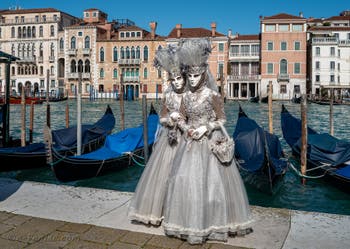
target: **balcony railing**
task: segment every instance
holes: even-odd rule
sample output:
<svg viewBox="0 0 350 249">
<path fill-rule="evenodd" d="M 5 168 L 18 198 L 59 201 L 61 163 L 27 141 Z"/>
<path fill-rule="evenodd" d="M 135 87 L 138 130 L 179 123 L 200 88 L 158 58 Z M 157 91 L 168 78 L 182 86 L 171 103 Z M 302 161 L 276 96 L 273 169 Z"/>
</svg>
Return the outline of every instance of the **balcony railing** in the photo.
<svg viewBox="0 0 350 249">
<path fill-rule="evenodd" d="M 289 81 L 290 77 L 289 78 L 289 74 L 278 74 L 277 81 Z"/>
<path fill-rule="evenodd" d="M 59 22 L 60 18 L 58 17 L 48 17 L 44 18 L 25 18 L 24 20 L 18 19 L 8 19 L 6 18 L 0 19 L 0 24 L 19 24 L 36 23 L 54 22 Z"/>
<path fill-rule="evenodd" d="M 138 65 L 142 62 L 141 61 L 140 59 L 119 59 L 118 62 L 119 64 L 124 65 Z"/>
<path fill-rule="evenodd" d="M 139 82 L 140 78 L 139 76 L 124 76 L 123 78 L 124 82 Z"/>
<path fill-rule="evenodd" d="M 322 38 L 312 38 L 312 44 L 337 44 L 338 42 L 338 38 L 334 37 L 324 37 Z"/>
<path fill-rule="evenodd" d="M 67 76 L 69 79 L 78 79 L 79 77 L 79 73 L 77 72 L 73 73 L 68 73 Z M 87 72 L 81 74 L 83 80 L 84 79 L 90 79 L 91 75 L 91 73 Z"/>
<path fill-rule="evenodd" d="M 77 50 L 75 49 L 68 49 L 67 54 L 68 52 L 68 55 L 72 56 L 76 56 L 77 52 Z"/>
<path fill-rule="evenodd" d="M 28 57 L 24 57 L 22 58 L 17 62 L 22 63 L 35 63 L 36 61 L 36 57 L 34 56 L 30 56 Z"/>
<path fill-rule="evenodd" d="M 40 56 L 38 58 L 38 63 L 43 63 L 43 58 L 44 57 Z"/>
<path fill-rule="evenodd" d="M 228 75 L 227 77 L 228 81 L 236 80 L 247 81 L 255 81 L 259 79 L 259 75 Z"/>
<path fill-rule="evenodd" d="M 55 60 L 55 56 L 49 56 L 49 62 L 54 62 Z"/>
</svg>

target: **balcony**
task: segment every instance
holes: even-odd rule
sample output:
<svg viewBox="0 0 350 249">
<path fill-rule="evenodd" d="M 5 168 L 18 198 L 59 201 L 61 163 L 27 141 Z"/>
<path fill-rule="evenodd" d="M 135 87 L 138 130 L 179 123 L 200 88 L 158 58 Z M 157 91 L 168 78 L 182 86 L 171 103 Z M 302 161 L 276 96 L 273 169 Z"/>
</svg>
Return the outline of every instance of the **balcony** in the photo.
<svg viewBox="0 0 350 249">
<path fill-rule="evenodd" d="M 23 63 L 35 63 L 36 61 L 36 57 L 34 56 L 30 56 L 28 57 L 24 57 L 22 58 L 18 61 L 16 62 Z"/>
<path fill-rule="evenodd" d="M 119 59 L 118 62 L 121 65 L 140 65 L 141 61 L 140 59 Z"/>
<path fill-rule="evenodd" d="M 70 56 L 76 56 L 77 54 L 77 49 L 68 49 L 67 54 Z"/>
<path fill-rule="evenodd" d="M 82 54 L 85 55 L 89 56 L 90 54 L 91 49 L 89 48 L 83 48 L 82 50 Z"/>
<path fill-rule="evenodd" d="M 282 81 L 287 82 L 289 82 L 290 79 L 289 74 L 278 74 L 277 79 L 278 82 Z"/>
<path fill-rule="evenodd" d="M 43 63 L 43 56 L 39 56 L 38 59 L 38 63 Z"/>
<path fill-rule="evenodd" d="M 140 78 L 139 76 L 124 76 L 123 79 L 124 83 L 127 82 L 139 82 Z"/>
<path fill-rule="evenodd" d="M 24 20 L 18 19 L 10 19 L 6 18 L 0 19 L 0 24 L 20 24 L 18 25 L 27 24 L 37 23 L 54 22 L 59 22 L 60 20 L 60 18 L 58 17 L 51 17 L 41 18 L 37 18 L 33 17 L 35 18 L 25 18 Z"/>
<path fill-rule="evenodd" d="M 49 62 L 54 62 L 55 60 L 55 56 L 49 56 Z"/>
<path fill-rule="evenodd" d="M 72 79 L 78 79 L 79 77 L 79 73 L 77 72 L 73 73 L 69 73 L 67 74 L 67 78 Z M 82 79 L 90 79 L 91 75 L 91 73 L 89 72 L 85 72 L 87 73 L 82 73 L 81 75 Z"/>
<path fill-rule="evenodd" d="M 234 53 L 230 52 L 229 55 L 229 60 L 233 60 L 238 61 L 236 60 L 247 61 L 258 61 L 260 57 L 260 56 L 259 52 L 255 52 L 239 53 Z"/>
<path fill-rule="evenodd" d="M 259 80 L 259 75 L 229 75 L 227 76 L 228 80 L 229 81 L 255 81 Z"/>
<path fill-rule="evenodd" d="M 338 38 L 334 37 L 321 37 L 319 38 L 312 38 L 312 44 L 315 45 L 320 44 L 318 45 L 332 44 L 336 45 L 338 42 Z"/>
</svg>

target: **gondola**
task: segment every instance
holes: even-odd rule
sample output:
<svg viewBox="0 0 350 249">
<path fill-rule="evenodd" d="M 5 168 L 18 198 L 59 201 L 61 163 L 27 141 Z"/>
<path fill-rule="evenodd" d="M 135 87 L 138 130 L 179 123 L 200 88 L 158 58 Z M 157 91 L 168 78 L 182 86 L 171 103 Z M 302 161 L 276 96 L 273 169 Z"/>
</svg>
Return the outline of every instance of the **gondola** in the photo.
<svg viewBox="0 0 350 249">
<path fill-rule="evenodd" d="M 104 146 L 94 151 L 78 156 L 64 156 L 58 152 L 53 148 L 49 152 L 52 158 L 51 168 L 58 180 L 62 182 L 65 182 L 95 177 L 108 172 L 120 170 L 136 163 L 141 163 L 144 150 L 143 131 L 143 125 L 135 127 L 126 129 L 122 131 L 107 136 Z M 147 122 L 148 122 L 148 144 L 149 148 L 153 144 L 159 121 L 158 115 L 152 106 Z"/>
<path fill-rule="evenodd" d="M 249 98 L 249 102 L 256 103 L 258 103 L 260 98 L 258 97 L 260 96 L 254 96 L 256 97 L 251 97 Z"/>
<path fill-rule="evenodd" d="M 300 104 L 302 99 L 301 95 L 300 97 L 296 97 L 296 96 L 292 98 L 291 101 L 293 103 Z"/>
<path fill-rule="evenodd" d="M 248 184 L 263 192 L 270 194 L 276 193 L 281 185 L 282 180 L 288 168 L 288 162 L 284 156 L 280 142 L 277 136 L 266 131 L 261 127 L 252 119 L 247 116 L 240 105 L 237 123 L 233 136 L 235 143 L 235 156 L 238 161 L 239 167 L 243 180 Z"/>
<path fill-rule="evenodd" d="M 25 102 L 27 105 L 34 104 L 42 104 L 44 101 L 45 100 L 39 97 L 25 97 Z M 20 96 L 10 96 L 10 104 L 21 104 L 22 102 L 22 97 Z M 4 102 L 4 98 L 0 98 L 0 104 L 3 104 Z"/>
<path fill-rule="evenodd" d="M 268 103 L 268 96 L 264 96 L 266 97 L 262 97 L 260 101 L 262 102 L 260 103 Z"/>
<path fill-rule="evenodd" d="M 41 142 L 34 143 L 21 147 L 22 146 L 0 148 L 0 171 L 9 171 L 21 169 L 25 169 L 43 167 L 47 166 L 45 143 Z M 82 151 L 88 152 L 97 148 L 103 145 L 106 136 L 111 133 L 115 125 L 115 118 L 110 107 L 108 106 L 103 116 L 94 124 L 88 124 L 82 125 Z M 77 142 L 77 127 L 73 126 L 68 128 L 60 129 L 52 131 L 52 135 L 55 149 L 60 153 L 67 155 L 72 155 L 76 152 Z"/>
<path fill-rule="evenodd" d="M 327 133 L 319 133 L 308 126 L 307 164 L 308 175 L 315 175 L 323 176 L 341 190 L 350 193 L 350 142 L 338 139 Z M 281 119 L 281 123 L 283 135 L 287 143 L 291 147 L 293 155 L 297 158 L 300 158 L 301 150 L 301 120 L 291 115 L 286 108 L 282 104 Z"/>
</svg>

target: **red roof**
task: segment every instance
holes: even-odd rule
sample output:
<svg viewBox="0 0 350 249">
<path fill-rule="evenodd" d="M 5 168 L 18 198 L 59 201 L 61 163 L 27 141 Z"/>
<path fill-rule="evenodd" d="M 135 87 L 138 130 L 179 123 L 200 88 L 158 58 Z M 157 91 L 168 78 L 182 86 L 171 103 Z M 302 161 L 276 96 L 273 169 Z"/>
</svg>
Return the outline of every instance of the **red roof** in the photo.
<svg viewBox="0 0 350 249">
<path fill-rule="evenodd" d="M 350 27 L 346 27 L 332 26 L 314 26 L 309 28 L 309 31 L 350 31 Z"/>
<path fill-rule="evenodd" d="M 54 8 L 35 8 L 33 9 L 23 9 L 7 10 L 3 10 L 2 9 L 1 14 L 20 14 L 37 13 L 56 12 L 62 12 Z"/>
<path fill-rule="evenodd" d="M 211 30 L 206 29 L 202 28 L 181 28 L 181 37 L 179 38 L 187 38 L 206 37 L 211 37 L 212 35 L 212 34 Z M 178 38 L 177 35 L 177 28 L 175 28 L 169 33 L 168 38 Z M 215 32 L 215 36 L 226 36 L 218 32 Z"/>
<path fill-rule="evenodd" d="M 258 35 L 238 35 L 238 36 L 233 39 L 233 40 L 237 41 L 238 40 L 260 40 L 260 36 Z"/>
<path fill-rule="evenodd" d="M 298 19 L 302 20 L 306 18 L 304 18 L 299 16 L 296 16 L 284 13 L 281 13 L 279 14 L 267 17 L 264 17 L 263 20 L 278 19 Z"/>
</svg>

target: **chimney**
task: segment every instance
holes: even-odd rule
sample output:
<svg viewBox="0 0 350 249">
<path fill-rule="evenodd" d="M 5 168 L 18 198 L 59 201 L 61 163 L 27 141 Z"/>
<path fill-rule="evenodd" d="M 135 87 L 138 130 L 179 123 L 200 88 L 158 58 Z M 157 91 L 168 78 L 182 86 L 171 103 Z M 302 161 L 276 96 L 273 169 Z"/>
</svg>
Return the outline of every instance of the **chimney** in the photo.
<svg viewBox="0 0 350 249">
<path fill-rule="evenodd" d="M 216 24 L 217 23 L 213 22 L 211 24 L 211 33 L 212 37 L 215 37 L 216 33 Z"/>
<path fill-rule="evenodd" d="M 228 37 L 230 38 L 232 35 L 232 30 L 230 28 L 228 31 Z"/>
<path fill-rule="evenodd" d="M 151 33 L 151 39 L 154 39 L 155 37 L 155 33 L 157 26 L 157 22 L 150 22 L 149 27 L 150 25 Z"/>
<path fill-rule="evenodd" d="M 299 12 L 299 17 L 302 17 L 303 19 L 303 12 Z"/>
<path fill-rule="evenodd" d="M 178 39 L 179 37 L 180 39 L 181 35 L 182 24 L 176 24 L 177 36 Z"/>
</svg>

